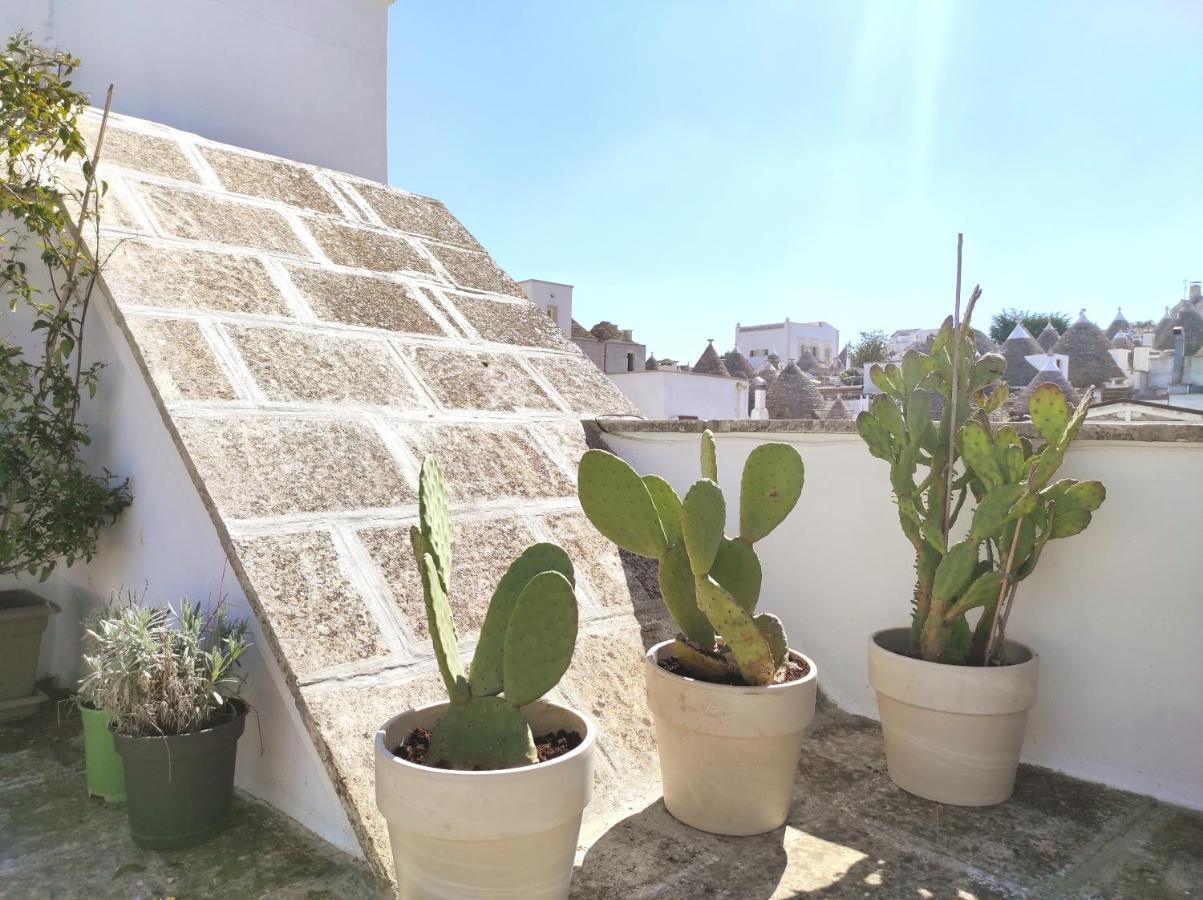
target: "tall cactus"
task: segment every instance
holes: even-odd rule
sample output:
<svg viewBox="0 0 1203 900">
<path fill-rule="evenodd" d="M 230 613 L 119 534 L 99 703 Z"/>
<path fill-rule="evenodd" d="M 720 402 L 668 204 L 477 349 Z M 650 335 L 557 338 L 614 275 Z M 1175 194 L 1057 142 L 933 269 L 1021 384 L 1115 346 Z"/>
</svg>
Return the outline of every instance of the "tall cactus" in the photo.
<svg viewBox="0 0 1203 900">
<path fill-rule="evenodd" d="M 492 595 L 469 673 L 464 671 L 449 602 L 452 550 L 451 521 L 441 469 L 435 456 L 427 456 L 422 465 L 419 490 L 419 525 L 410 528 L 411 545 L 422 580 L 428 625 L 438 664 L 451 704 L 433 730 L 426 760 L 430 765 L 454 769 L 504 769 L 538 762 L 533 735 L 519 708 L 541 697 L 558 683 L 571 661 L 577 633 L 578 613 L 574 590 L 574 569 L 563 549 L 543 542 L 529 547 L 509 566 Z"/>
<path fill-rule="evenodd" d="M 681 633 L 672 649 L 679 663 L 692 674 L 710 681 L 741 681 L 753 685 L 769 684 L 786 661 L 789 646 L 780 620 L 769 614 L 754 615 L 761 588 L 762 568 L 752 545 L 775 529 L 796 505 L 804 482 L 804 466 L 796 450 L 784 443 L 761 444 L 751 452 L 743 470 L 739 511 L 740 533 L 735 539 L 725 535 L 726 503 L 717 481 L 717 457 L 714 436 L 708 429 L 701 437 L 701 479 L 694 483 L 682 500 L 665 480 L 655 475 L 640 477 L 627 463 L 607 451 L 590 450 L 581 458 L 577 490 L 585 514 L 602 534 L 623 549 L 659 561 L 659 590 Z"/>
<path fill-rule="evenodd" d="M 994 429 L 989 416 L 1006 403 L 1005 360 L 998 354 L 977 355 L 969 323 L 981 289 L 975 289 L 959 326 L 949 317 L 934 340 L 931 355 L 907 350 L 900 363 L 872 369 L 870 378 L 881 391 L 857 418 L 857 427 L 871 454 L 888 462 L 902 530 L 916 551 L 916 581 L 911 628 L 912 652 L 930 662 L 981 665 L 1000 661 L 1003 632 L 1018 582 L 1030 575 L 1048 539 L 1067 536 L 1084 529 L 1105 495 L 1099 482 L 1049 482 L 1084 419 L 1090 393 L 1074 412 L 1056 385 L 1044 384 L 1034 392 L 1029 404 L 1033 423 L 1045 441 L 1038 451 L 1010 425 Z M 949 547 L 949 536 L 969 495 L 977 502 L 968 538 Z M 932 397 L 944 400 L 938 423 L 932 419 Z M 965 614 L 979 607 L 983 611 L 972 629 Z"/>
</svg>

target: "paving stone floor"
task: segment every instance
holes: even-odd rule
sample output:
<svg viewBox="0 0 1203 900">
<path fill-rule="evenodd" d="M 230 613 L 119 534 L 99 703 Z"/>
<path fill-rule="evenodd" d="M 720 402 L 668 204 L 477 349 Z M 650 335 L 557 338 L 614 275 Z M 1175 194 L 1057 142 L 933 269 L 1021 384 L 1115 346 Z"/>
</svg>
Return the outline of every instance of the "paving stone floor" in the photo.
<svg viewBox="0 0 1203 900">
<path fill-rule="evenodd" d="M 908 796 L 888 782 L 877 724 L 824 706 L 809 733 L 788 825 L 770 834 L 749 838 L 723 838 L 696 833 L 675 822 L 656 801 L 602 830 L 582 853 L 572 892 L 575 900 L 658 898 L 725 898 L 755 900 L 803 896 L 897 898 L 1174 898 L 1203 896 L 1203 814 L 1030 767 L 1022 768 L 1012 801 L 983 811 L 943 807 Z M 328 846 L 270 808 L 239 797 L 229 831 L 194 849 L 162 853 L 141 850 L 128 838 L 124 810 L 85 798 L 81 734 L 74 713 L 48 707 L 34 720 L 0 726 L 0 898 L 368 898 L 382 896 L 362 865 Z"/>
</svg>

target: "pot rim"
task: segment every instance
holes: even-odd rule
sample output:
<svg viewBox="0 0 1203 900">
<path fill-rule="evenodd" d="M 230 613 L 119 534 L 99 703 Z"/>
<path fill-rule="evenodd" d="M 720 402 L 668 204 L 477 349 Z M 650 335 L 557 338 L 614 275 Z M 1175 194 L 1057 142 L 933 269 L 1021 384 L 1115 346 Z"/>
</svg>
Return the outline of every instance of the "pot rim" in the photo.
<svg viewBox="0 0 1203 900">
<path fill-rule="evenodd" d="M 1038 654 L 1025 644 L 1008 638 L 1004 639 L 1004 646 L 1015 648 L 1027 653 L 1028 657 L 1022 661 L 1001 666 L 973 666 L 934 662 L 909 656 L 891 649 L 881 643 L 880 638 L 885 635 L 902 632 L 909 633 L 910 629 L 907 625 L 877 630 L 869 638 L 871 646 L 898 659 L 902 665 L 910 665 L 927 668 L 935 667 L 953 672 L 977 671 L 1014 672 L 1022 668 L 1037 665 Z"/>
<path fill-rule="evenodd" d="M 717 684 L 688 676 L 670 672 L 658 666 L 658 654 L 673 642 L 676 638 L 663 641 L 654 645 L 645 652 L 645 663 L 648 670 L 654 672 L 656 677 L 687 682 L 699 690 L 708 690 L 725 693 L 737 692 L 747 694 L 781 693 L 793 689 L 805 687 L 809 682 L 817 680 L 817 665 L 810 657 L 792 648 L 788 648 L 789 654 L 807 663 L 809 672 L 801 678 L 779 684 L 761 685 L 739 685 Z"/>
<path fill-rule="evenodd" d="M 244 719 L 249 714 L 250 708 L 248 703 L 240 697 L 232 697 L 227 699 L 227 705 L 232 705 L 236 708 L 233 716 L 218 723 L 196 731 L 179 734 L 145 734 L 131 735 L 117 732 L 114 727 L 114 723 L 111 719 L 107 727 L 113 735 L 115 740 L 140 741 L 165 741 L 180 740 L 207 735 L 229 726 L 240 719 Z"/>
<path fill-rule="evenodd" d="M 406 771 L 433 777 L 459 779 L 515 777 L 536 771 L 546 771 L 572 764 L 575 760 L 592 752 L 594 747 L 597 728 L 591 716 L 580 709 L 540 698 L 532 703 L 541 703 L 559 710 L 567 711 L 576 716 L 584 723 L 585 733 L 580 744 L 572 750 L 551 760 L 510 768 L 473 771 L 441 768 L 413 763 L 395 754 L 392 749 L 385 745 L 385 734 L 394 723 L 420 712 L 438 707 L 450 707 L 451 700 L 437 701 L 409 708 L 391 717 L 377 730 L 374 741 L 377 759 L 384 757 L 389 764 L 396 764 Z"/>
</svg>

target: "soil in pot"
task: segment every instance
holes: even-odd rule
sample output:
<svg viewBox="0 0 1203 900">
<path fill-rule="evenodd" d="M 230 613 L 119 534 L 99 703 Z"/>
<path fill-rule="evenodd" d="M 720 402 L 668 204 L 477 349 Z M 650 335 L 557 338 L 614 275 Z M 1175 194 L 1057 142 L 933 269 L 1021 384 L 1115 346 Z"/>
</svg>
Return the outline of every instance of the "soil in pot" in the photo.
<svg viewBox="0 0 1203 900">
<path fill-rule="evenodd" d="M 238 739 L 243 733 L 248 708 L 243 701 L 231 700 L 227 717 L 210 727 L 190 734 L 162 736 L 142 736 L 114 735 L 115 746 L 123 761 L 131 834 L 138 844 L 153 849 L 165 849 L 192 845 L 215 835 L 224 828 L 231 806 Z"/>
<path fill-rule="evenodd" d="M 567 754 L 581 744 L 583 739 L 578 731 L 561 729 L 534 738 L 539 762 L 546 762 Z M 427 754 L 431 739 L 431 732 L 421 727 L 415 727 L 401 744 L 392 750 L 395 755 L 411 763 L 425 766 Z"/>
<path fill-rule="evenodd" d="M 83 727 L 87 789 L 90 796 L 98 797 L 110 803 L 125 803 L 126 792 L 122 759 L 116 750 L 113 733 L 109 728 L 109 713 L 80 704 L 80 711 Z"/>
<path fill-rule="evenodd" d="M 689 671 L 674 657 L 667 657 L 657 662 L 657 666 L 672 674 L 687 677 L 713 684 L 722 684 L 734 686 L 749 686 L 735 674 L 720 680 L 702 677 Z M 810 671 L 809 664 L 803 659 L 791 656 L 784 667 L 779 671 L 771 684 L 781 684 L 799 680 L 805 677 Z"/>
</svg>

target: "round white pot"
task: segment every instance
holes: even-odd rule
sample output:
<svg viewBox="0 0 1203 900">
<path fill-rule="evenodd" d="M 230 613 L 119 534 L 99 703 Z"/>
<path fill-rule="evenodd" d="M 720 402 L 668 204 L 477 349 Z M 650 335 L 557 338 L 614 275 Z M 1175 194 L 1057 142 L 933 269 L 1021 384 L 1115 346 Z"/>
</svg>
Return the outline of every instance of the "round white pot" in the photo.
<svg viewBox="0 0 1203 900">
<path fill-rule="evenodd" d="M 592 793 L 595 728 L 589 718 L 573 709 L 539 700 L 522 709 L 536 736 L 561 729 L 579 732 L 584 740 L 577 748 L 551 761 L 518 768 L 477 772 L 438 769 L 410 763 L 392 754 L 415 727 L 433 728 L 449 704 L 445 701 L 410 710 L 392 718 L 377 733 L 375 741 L 376 801 L 387 822 L 396 872 L 398 895 L 403 900 L 462 898 L 541 900 L 568 897 L 582 815 Z"/>
<path fill-rule="evenodd" d="M 796 681 L 761 687 L 750 687 L 713 684 L 671 673 L 657 664 L 670 655 L 671 640 L 652 646 L 645 658 L 648 703 L 654 717 L 666 809 L 682 823 L 709 833 L 740 836 L 769 832 L 783 825 L 788 815 L 804 732 L 814 716 L 817 691 L 817 668 L 812 660 L 792 650 L 791 655 L 809 665 L 808 674 Z"/>
<path fill-rule="evenodd" d="M 1008 665 L 987 667 L 946 665 L 909 657 L 910 629 L 896 628 L 874 633 L 869 643 L 869 680 L 876 692 L 890 777 L 898 786 L 925 799 L 961 806 L 983 806 L 1001 803 L 1011 797 L 1029 709 L 1034 705 L 1037 692 L 1038 656 L 1025 646 L 1008 640 L 1003 649 Z"/>
</svg>

